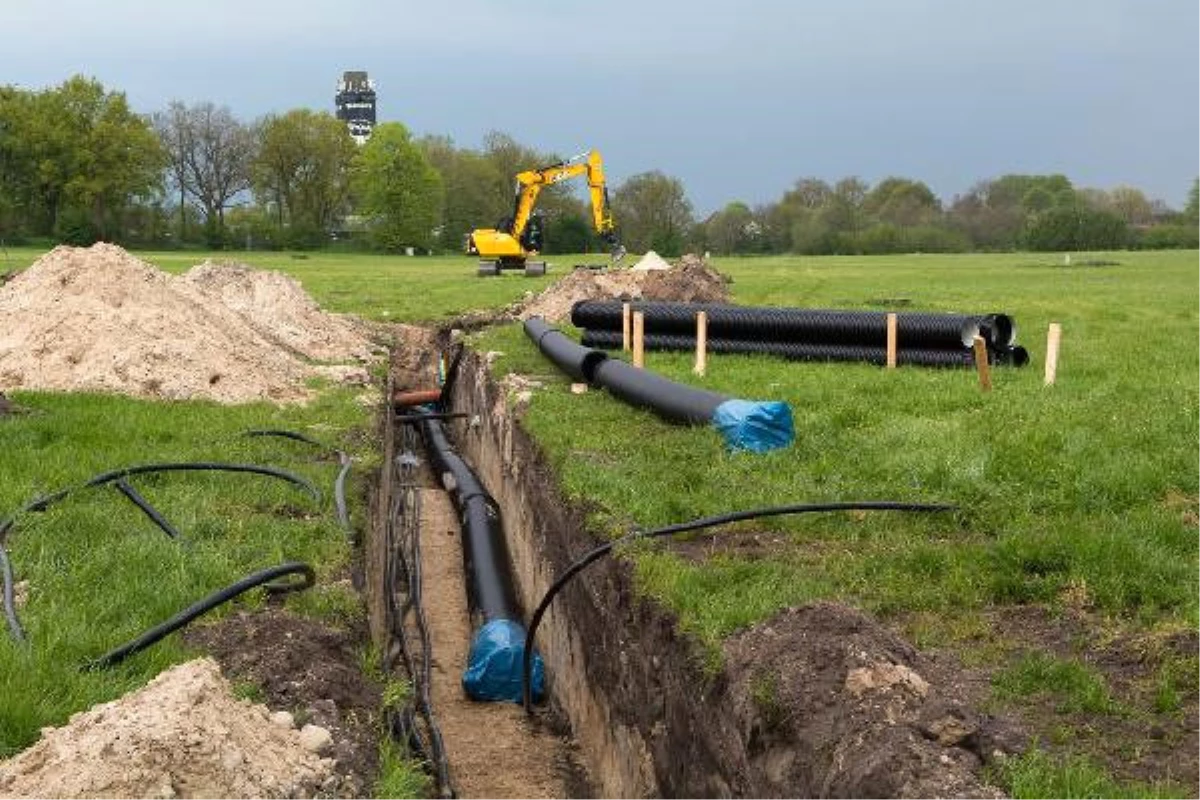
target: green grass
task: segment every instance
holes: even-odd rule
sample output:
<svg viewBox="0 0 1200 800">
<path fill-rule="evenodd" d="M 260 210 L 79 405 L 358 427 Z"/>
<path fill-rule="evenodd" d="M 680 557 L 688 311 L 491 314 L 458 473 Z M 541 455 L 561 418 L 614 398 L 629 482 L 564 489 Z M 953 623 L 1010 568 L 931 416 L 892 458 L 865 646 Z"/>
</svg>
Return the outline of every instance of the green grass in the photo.
<svg viewBox="0 0 1200 800">
<path fill-rule="evenodd" d="M 1006 788 L 1012 797 L 1021 799 L 1030 798 L 1169 798 L 1194 796 L 1194 791 L 1166 776 L 1153 783 L 1129 782 L 1117 781 L 1104 769 L 1085 757 L 1075 756 L 1059 759 L 1034 746 L 1020 756 L 1000 763 L 999 767 L 990 768 L 991 779 Z"/>
<path fill-rule="evenodd" d="M 588 501 L 597 527 L 612 534 L 734 510 L 785 503 L 877 499 L 952 502 L 962 509 L 954 515 L 840 514 L 761 522 L 787 542 L 772 558 L 723 555 L 702 563 L 682 558 L 665 541 L 636 548 L 638 586 L 680 613 L 682 625 L 715 652 L 724 637 L 789 605 L 817 598 L 840 599 L 883 615 L 919 619 L 928 641 L 960 641 L 981 622 L 973 613 L 1009 603 L 1085 608 L 1126 628 L 1196 627 L 1199 615 L 1196 509 L 1200 431 L 1197 252 L 1094 253 L 1117 266 L 1064 268 L 1058 254 L 716 259 L 739 303 L 833 308 L 921 310 L 1011 314 L 1033 361 L 1026 369 L 997 368 L 992 392 L 983 394 L 969 371 L 794 363 L 759 357 L 710 355 L 707 378 L 694 377 L 689 356 L 650 353 L 647 366 L 669 377 L 748 399 L 786 400 L 794 411 L 797 439 L 789 449 L 761 455 L 728 452 L 713 429 L 675 427 L 595 390 L 579 396 L 514 325 L 475 336 L 480 349 L 502 351 L 494 370 L 542 377 L 524 423 L 544 447 L 569 497 Z M 121 501 L 71 500 L 23 525 L 13 539 L 15 562 L 34 576 L 28 620 L 35 643 L 28 654 L 0 648 L 0 694 L 11 699 L 0 719 L 0 745 L 10 749 L 78 709 L 140 682 L 183 655 L 167 642 L 114 674 L 79 676 L 73 666 L 241 569 L 296 552 L 339 565 L 347 552 L 324 522 L 273 513 L 307 508 L 284 488 L 211 477 L 206 483 L 162 479 L 145 491 L 198 541 L 186 556 Z M 237 454 L 225 448 L 242 428 L 311 426 L 334 437 L 362 420 L 348 398 L 322 401 L 310 409 L 227 408 L 201 403 L 160 405 L 105 398 L 17 394 L 44 414 L 0 420 L 0 509 L 11 509 L 35 495 L 129 461 Z M 380 320 L 442 320 L 467 310 L 502 306 L 548 284 L 579 258 L 563 257 L 547 278 L 477 279 L 472 259 L 234 252 L 228 258 L 293 274 L 324 307 Z M 1163 712 L 1188 707 L 1196 682 L 1173 670 L 1159 674 L 1148 701 Z M 1048 323 L 1060 322 L 1064 330 L 1057 386 L 1041 385 Z M 148 253 L 141 257 L 177 273 L 203 260 L 202 253 Z M 348 609 L 344 597 L 313 595 L 311 612 L 336 617 Z M 1028 772 L 1049 787 L 1064 767 L 1023 760 Z M 1 270 L 31 263 L 40 252 L 10 249 Z M 1064 768 L 1075 783 L 1097 785 L 1078 763 Z M 280 457 L 285 443 L 250 443 Z M 333 466 L 297 464 L 323 475 Z M 1057 794 L 1080 796 L 1073 783 Z"/>
<path fill-rule="evenodd" d="M 301 281 L 306 291 L 327 311 L 355 314 L 376 321 L 426 321 L 450 319 L 470 310 L 500 308 L 521 298 L 527 290 L 537 292 L 570 270 L 579 257 L 551 258 L 549 275 L 531 279 L 510 271 L 493 280 L 476 277 L 477 258 L 460 255 L 425 257 L 323 253 L 301 254 L 283 252 L 241 251 L 206 253 L 187 251 L 152 251 L 135 253 L 138 257 L 167 272 L 180 274 L 208 258 L 238 262 L 285 273 Z M 0 272 L 28 267 L 45 252 L 37 248 L 8 248 L 8 261 L 0 260 Z"/>
<path fill-rule="evenodd" d="M 43 512 L 21 515 L 5 541 L 18 581 L 28 581 L 28 601 L 19 613 L 29 642 L 18 646 L 5 635 L 0 648 L 0 693 L 5 699 L 0 721 L 0 757 L 34 742 L 42 726 L 63 724 L 69 715 L 141 685 L 164 668 L 192 656 L 176 633 L 112 670 L 86 673 L 79 667 L 250 572 L 291 559 L 313 564 L 319 580 L 314 589 L 288 597 L 287 603 L 297 611 L 345 622 L 362 615 L 361 602 L 330 582 L 349 563 L 350 547 L 333 511 L 332 484 L 339 465 L 318 448 L 276 437 L 245 437 L 241 433 L 252 428 L 283 428 L 300 431 L 366 460 L 350 433 L 367 423 L 351 392 L 330 392 L 306 407 L 220 406 L 210 403 L 156 403 L 109 395 L 14 392 L 10 397 L 32 413 L 0 417 L 5 456 L 0 466 L 0 512 L 5 518 L 38 496 L 79 485 L 94 475 L 123 466 L 168 461 L 215 461 L 266 464 L 289 470 L 313 482 L 321 492 L 320 501 L 271 478 L 231 473 L 165 473 L 132 477 L 129 482 L 182 532 L 182 541 L 171 540 L 112 487 L 78 489 Z M 249 593 L 238 602 L 244 607 L 263 603 L 261 593 Z"/>
<path fill-rule="evenodd" d="M 1077 659 L 1060 659 L 1046 652 L 1036 651 L 1027 653 L 994 675 L 992 682 L 994 695 L 1004 700 L 1023 699 L 1040 700 L 1048 695 L 1056 700 L 1059 712 L 1083 712 L 1110 714 L 1119 713 L 1120 709 L 1114 700 L 1103 676 Z"/>
<path fill-rule="evenodd" d="M 720 261 L 738 302 L 819 307 L 876 308 L 882 299 L 909 299 L 913 310 L 1010 313 L 1019 325 L 1018 341 L 1032 353 L 1030 367 L 995 369 L 993 392 L 983 394 L 970 371 L 903 368 L 890 372 L 861 364 L 806 364 L 755 357 L 711 355 L 708 376 L 695 378 L 688 355 L 650 353 L 647 366 L 667 377 L 749 399 L 785 399 L 793 409 L 797 437 L 791 448 L 762 455 L 727 452 L 713 429 L 674 427 L 595 390 L 579 396 L 514 325 L 477 336 L 479 348 L 505 352 L 494 369 L 542 376 L 547 385 L 537 391 L 524 422 L 545 447 L 569 495 L 595 503 L 595 520 L 616 534 L 632 525 L 656 526 L 736 509 L 796 502 L 874 499 L 952 502 L 962 509 L 955 516 L 829 515 L 768 523 L 788 534 L 790 545 L 772 561 L 720 558 L 705 566 L 682 561 L 665 547 L 638 562 L 643 589 L 681 612 L 684 625 L 712 643 L 785 605 L 819 596 L 839 598 L 881 613 L 946 612 L 1012 603 L 1057 604 L 1084 591 L 1088 606 L 1140 626 L 1166 620 L 1197 624 L 1197 532 L 1170 497 L 1196 498 L 1198 417 L 1196 253 L 1100 253 L 1120 266 L 1063 268 L 1059 257 L 1023 254 L 876 258 L 769 258 Z M 1051 321 L 1064 325 L 1058 385 L 1042 386 L 1045 331 Z"/>
</svg>

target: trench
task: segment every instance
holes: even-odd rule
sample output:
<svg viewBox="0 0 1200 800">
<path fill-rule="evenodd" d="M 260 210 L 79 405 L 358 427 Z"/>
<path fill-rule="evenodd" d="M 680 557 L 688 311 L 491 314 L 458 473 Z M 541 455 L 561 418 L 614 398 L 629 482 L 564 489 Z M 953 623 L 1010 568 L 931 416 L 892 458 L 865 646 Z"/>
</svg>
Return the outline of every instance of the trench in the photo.
<svg viewBox="0 0 1200 800">
<path fill-rule="evenodd" d="M 528 718 L 518 704 L 466 701 L 459 682 L 470 635 L 456 514 L 425 468 L 422 496 L 428 515 L 421 528 L 434 656 L 434 703 L 443 728 L 454 787 L 459 796 L 692 797 L 865 795 L 882 796 L 998 796 L 978 780 L 980 741 L 992 748 L 995 738 L 966 736 L 941 744 L 926 730 L 953 717 L 973 736 L 984 729 L 973 712 L 948 697 L 900 692 L 847 696 L 848 674 L 882 664 L 926 668 L 916 651 L 855 611 L 827 604 L 787 611 L 782 621 L 819 634 L 810 664 L 789 665 L 797 678 L 784 674 L 785 692 L 796 690 L 796 708 L 812 705 L 787 734 L 764 725 L 763 714 L 747 702 L 753 669 L 706 671 L 698 647 L 679 633 L 673 614 L 635 593 L 631 565 L 618 558 L 603 559 L 575 578 L 559 594 L 538 627 L 536 646 L 545 663 L 546 698 Z M 521 410 L 491 375 L 484 357 L 467 349 L 457 365 L 448 411 L 462 416 L 445 423 L 449 437 L 501 509 L 515 587 L 525 619 L 571 562 L 600 543 L 587 530 L 585 510 L 565 501 L 550 463 L 520 425 Z M 368 542 L 367 586 L 373 636 L 382 636 L 378 531 L 387 500 L 377 485 L 374 522 Z M 430 386 L 430 367 L 410 352 L 392 359 L 398 389 Z M 448 337 L 428 332 L 422 343 L 405 343 L 437 352 Z M 396 443 L 384 435 L 384 465 L 392 462 Z M 807 687 L 815 675 L 825 682 L 819 689 Z M 738 641 L 726 651 L 736 660 Z"/>
</svg>

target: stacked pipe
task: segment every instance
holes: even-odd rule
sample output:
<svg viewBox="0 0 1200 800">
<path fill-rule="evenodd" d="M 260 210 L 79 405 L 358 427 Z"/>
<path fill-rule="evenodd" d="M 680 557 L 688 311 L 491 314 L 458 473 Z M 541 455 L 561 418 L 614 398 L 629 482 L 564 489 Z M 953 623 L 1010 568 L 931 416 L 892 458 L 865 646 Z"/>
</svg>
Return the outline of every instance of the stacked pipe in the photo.
<svg viewBox="0 0 1200 800">
<path fill-rule="evenodd" d="M 887 312 L 737 306 L 733 305 L 636 301 L 630 303 L 631 311 L 643 313 L 646 349 L 664 350 L 694 350 L 696 313 L 706 311 L 708 330 L 707 349 L 713 352 L 771 354 L 795 360 L 834 361 L 862 361 L 884 365 L 887 358 Z M 1022 366 L 1028 362 L 1028 351 L 1015 343 L 1015 325 L 1007 314 L 976 315 L 900 312 L 897 317 L 897 363 L 930 366 L 971 366 L 974 362 L 972 348 L 976 335 L 984 338 L 990 363 Z M 623 302 L 586 300 L 574 304 L 570 321 L 583 330 L 582 344 L 586 347 L 617 350 L 623 343 Z"/>
</svg>

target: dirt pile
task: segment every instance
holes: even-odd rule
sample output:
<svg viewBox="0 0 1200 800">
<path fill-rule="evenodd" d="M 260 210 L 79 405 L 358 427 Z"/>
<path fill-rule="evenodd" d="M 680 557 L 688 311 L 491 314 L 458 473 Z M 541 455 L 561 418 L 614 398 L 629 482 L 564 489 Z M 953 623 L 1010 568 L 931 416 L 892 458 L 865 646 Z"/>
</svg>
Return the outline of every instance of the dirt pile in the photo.
<svg viewBox="0 0 1200 800">
<path fill-rule="evenodd" d="M 235 698 L 213 659 L 198 659 L 163 672 L 143 688 L 120 699 L 74 715 L 65 727 L 44 729 L 42 738 L 29 749 L 0 765 L 0 796 L 18 797 L 310 797 L 333 788 L 333 760 L 320 757 L 303 742 L 307 737 L 279 720 L 273 721 L 266 707 Z"/>
<path fill-rule="evenodd" d="M 597 271 L 584 268 L 575 270 L 527 302 L 517 315 L 521 320 L 539 316 L 551 322 L 569 321 L 571 308 L 577 301 L 610 299 L 649 300 L 693 302 L 729 302 L 728 279 L 697 256 L 685 256 L 669 269 L 633 270 L 629 269 Z"/>
<path fill-rule="evenodd" d="M 725 647 L 735 703 L 736 722 L 747 742 L 747 754 L 760 777 L 759 796 L 966 797 L 1000 797 L 1002 793 L 979 778 L 982 764 L 1013 753 L 1025 743 L 1010 725 L 975 712 L 959 687 L 939 675 L 939 670 L 908 644 L 861 613 L 833 603 L 818 603 L 781 612 L 765 623 L 729 638 Z"/>
<path fill-rule="evenodd" d="M 0 388 L 112 392 L 162 399 L 207 399 L 229 403 L 269 400 L 279 402 L 303 401 L 310 395 L 305 382 L 316 376 L 366 382 L 364 363 L 373 357 L 371 340 L 351 319 L 322 312 L 292 278 L 239 265 L 204 263 L 179 278 L 162 272 L 113 245 L 101 243 L 88 248 L 58 247 L 0 288 L 0 315 L 6 322 L 0 333 Z M 353 365 L 316 366 L 311 361 L 350 361 Z"/>
</svg>

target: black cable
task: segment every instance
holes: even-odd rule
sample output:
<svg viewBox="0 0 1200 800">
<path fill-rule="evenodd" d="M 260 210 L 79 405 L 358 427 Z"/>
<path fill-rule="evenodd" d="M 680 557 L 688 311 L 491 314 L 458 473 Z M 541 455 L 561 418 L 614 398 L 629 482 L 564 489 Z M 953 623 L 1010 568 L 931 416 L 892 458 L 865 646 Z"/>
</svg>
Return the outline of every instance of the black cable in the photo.
<svg viewBox="0 0 1200 800">
<path fill-rule="evenodd" d="M 273 436 L 286 438 L 306 443 L 326 449 L 331 449 L 326 445 L 303 434 L 289 430 L 279 429 L 253 429 L 242 432 L 244 436 L 250 437 Z"/>
<path fill-rule="evenodd" d="M 1 540 L 0 541 L 0 572 L 3 578 L 3 605 L 8 627 L 13 638 L 19 642 L 25 642 L 25 636 L 15 611 L 13 584 L 13 575 L 9 558 Z"/>
<path fill-rule="evenodd" d="M 171 539 L 178 539 L 180 535 L 177 529 L 131 485 L 122 478 L 114 482 L 114 486 L 126 497 L 141 509 L 145 515 L 166 533 Z"/>
<path fill-rule="evenodd" d="M 242 432 L 244 436 L 251 437 L 273 436 L 285 438 L 305 443 L 328 450 L 332 450 L 338 459 L 341 468 L 334 482 L 334 500 L 339 522 L 347 536 L 353 541 L 357 541 L 347 508 L 344 490 L 344 485 L 347 474 L 351 468 L 352 460 L 344 451 L 332 448 L 304 434 L 284 429 L 253 429 Z"/>
<path fill-rule="evenodd" d="M 265 587 L 269 592 L 280 593 L 304 590 L 315 584 L 315 573 L 309 565 L 301 562 L 288 562 L 283 564 L 261 570 L 250 575 L 194 604 L 168 620 L 152 628 L 133 640 L 84 665 L 83 670 L 92 671 L 111 667 L 146 648 L 173 632 L 185 626 L 198 617 L 241 594 L 260 585 L 269 584 Z M 290 574 L 300 574 L 303 581 L 296 583 L 270 584 L 274 579 Z"/>
<path fill-rule="evenodd" d="M 3 545 L 8 532 L 12 529 L 19 517 L 25 513 L 44 511 L 49 505 L 66 497 L 75 491 L 121 481 L 132 475 L 166 471 L 224 471 L 260 474 L 284 480 L 303 489 L 319 502 L 320 494 L 314 485 L 299 476 L 276 468 L 255 465 L 212 462 L 167 462 L 169 463 L 137 465 L 99 474 L 85 482 L 36 499 L 28 503 L 0 524 L 0 576 L 3 580 L 3 601 L 5 616 L 11 637 L 18 641 L 25 641 L 25 636 L 16 613 L 12 590 L 13 577 L 10 561 Z"/>
<path fill-rule="evenodd" d="M 889 501 L 858 501 L 788 505 L 742 511 L 707 517 L 648 531 L 636 530 L 619 538 L 596 547 L 570 565 L 550 586 L 532 615 L 523 653 L 523 702 L 527 714 L 532 714 L 531 675 L 535 633 L 551 601 L 574 576 L 621 544 L 637 539 L 662 537 L 739 521 L 791 514 L 857 510 L 888 510 L 910 512 L 938 512 L 956 510 L 955 505 L 910 503 Z"/>
<path fill-rule="evenodd" d="M 344 451 L 336 450 L 341 467 L 334 483 L 334 501 L 339 521 L 348 538 L 355 539 L 353 528 L 348 511 L 345 495 L 345 481 L 352 464 L 352 459 Z"/>
</svg>

